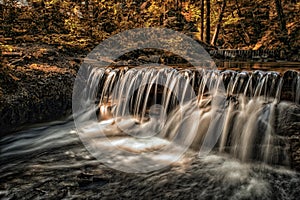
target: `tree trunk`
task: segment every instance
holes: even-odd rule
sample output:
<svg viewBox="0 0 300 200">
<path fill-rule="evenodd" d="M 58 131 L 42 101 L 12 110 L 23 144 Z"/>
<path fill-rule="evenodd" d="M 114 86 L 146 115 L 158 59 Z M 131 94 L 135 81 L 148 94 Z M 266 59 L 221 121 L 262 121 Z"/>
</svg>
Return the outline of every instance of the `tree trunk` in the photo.
<svg viewBox="0 0 300 200">
<path fill-rule="evenodd" d="M 176 0 L 175 5 L 176 3 L 176 9 L 180 15 L 182 8 L 182 6 L 180 0 Z"/>
<path fill-rule="evenodd" d="M 202 0 L 201 3 L 201 29 L 200 27 L 201 31 L 201 41 L 204 41 L 204 0 Z"/>
<path fill-rule="evenodd" d="M 89 0 L 85 0 L 85 9 L 89 16 Z"/>
<path fill-rule="evenodd" d="M 240 32 L 238 32 L 239 35 L 243 41 L 246 46 L 250 46 L 249 45 L 251 41 L 251 39 L 245 28 L 246 28 L 244 23 L 241 21 L 240 23 L 243 34 Z M 237 14 L 239 18 L 243 18 L 245 16 L 243 16 L 239 5 L 238 0 L 235 0 L 235 6 L 237 10 Z M 232 16 L 234 17 L 234 15 L 232 12 Z"/>
<path fill-rule="evenodd" d="M 209 44 L 210 42 L 210 0 L 206 0 L 206 43 Z"/>
<path fill-rule="evenodd" d="M 282 7 L 281 2 L 281 0 L 275 0 L 276 8 L 279 20 L 280 26 L 281 31 L 283 32 L 287 32 L 286 25 L 286 23 Z"/>
<path fill-rule="evenodd" d="M 218 37 L 221 25 L 221 24 L 223 17 L 226 6 L 226 0 L 223 0 L 223 1 L 220 12 L 217 23 L 213 37 L 211 43 L 211 45 L 214 45 L 212 46 L 216 45 L 216 44 Z"/>
</svg>

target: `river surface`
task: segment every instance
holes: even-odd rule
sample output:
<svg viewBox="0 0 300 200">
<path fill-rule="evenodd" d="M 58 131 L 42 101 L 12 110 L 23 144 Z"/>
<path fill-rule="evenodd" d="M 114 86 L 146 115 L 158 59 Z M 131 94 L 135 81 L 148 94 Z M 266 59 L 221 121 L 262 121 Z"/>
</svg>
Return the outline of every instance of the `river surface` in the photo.
<svg viewBox="0 0 300 200">
<path fill-rule="evenodd" d="M 204 157 L 199 157 L 196 151 L 187 151 L 181 159 L 171 165 L 157 171 L 144 174 L 130 174 L 111 169 L 92 157 L 82 144 L 78 136 L 72 119 L 38 125 L 0 139 L 0 145 L 1 152 L 0 159 L 0 194 L 2 199 L 110 199 L 121 198 L 138 199 L 142 197 L 155 198 L 172 198 L 185 199 L 189 198 L 212 199 L 297 199 L 300 195 L 300 174 L 285 167 L 277 167 L 256 163 L 243 163 L 226 155 L 214 152 Z"/>
</svg>

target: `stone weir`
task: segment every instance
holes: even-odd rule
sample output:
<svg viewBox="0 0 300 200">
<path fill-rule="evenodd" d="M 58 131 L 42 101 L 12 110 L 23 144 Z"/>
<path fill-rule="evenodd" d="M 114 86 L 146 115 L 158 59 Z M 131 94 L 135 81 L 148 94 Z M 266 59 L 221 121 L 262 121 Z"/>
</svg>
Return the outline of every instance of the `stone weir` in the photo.
<svg viewBox="0 0 300 200">
<path fill-rule="evenodd" d="M 276 50 L 249 50 L 229 49 L 214 49 L 209 52 L 213 57 L 226 59 L 235 60 L 247 60 L 263 62 L 274 61 L 280 59 L 285 59 L 284 51 Z"/>
<path fill-rule="evenodd" d="M 151 128 L 163 127 L 158 136 L 177 142 L 182 145 L 187 145 L 196 150 L 200 150 L 209 146 L 213 145 L 215 150 L 226 153 L 246 162 L 254 160 L 275 165 L 288 165 L 296 168 L 300 165 L 299 161 L 300 155 L 299 131 L 300 125 L 300 76 L 298 71 L 286 71 L 285 73 L 256 71 L 251 72 L 247 71 L 240 72 L 228 70 L 224 71 L 186 68 L 180 69 L 155 67 L 133 68 L 96 68 L 90 67 L 87 87 L 80 91 L 82 99 L 77 100 L 83 102 L 83 110 L 91 111 L 89 107 L 84 107 L 88 101 L 94 105 L 92 109 L 99 108 L 95 110 L 99 121 L 111 118 L 118 120 L 127 119 L 131 116 L 136 120 L 136 124 L 152 123 L 159 122 L 159 124 L 151 125 Z M 152 129 L 143 132 L 152 132 Z"/>
</svg>

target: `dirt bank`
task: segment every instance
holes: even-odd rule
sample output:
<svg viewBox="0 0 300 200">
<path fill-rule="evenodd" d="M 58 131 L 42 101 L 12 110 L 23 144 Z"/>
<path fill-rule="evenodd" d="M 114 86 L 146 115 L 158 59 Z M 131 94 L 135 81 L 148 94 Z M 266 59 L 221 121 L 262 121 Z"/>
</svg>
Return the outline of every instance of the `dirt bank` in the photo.
<svg viewBox="0 0 300 200">
<path fill-rule="evenodd" d="M 0 70 L 0 135 L 15 131 L 21 129 L 23 125 L 52 120 L 59 118 L 70 113 L 72 97 L 73 83 L 81 61 L 75 53 L 73 57 L 68 53 L 62 52 L 57 48 L 49 45 L 25 44 L 15 48 L 13 52 L 9 52 L 1 56 L 3 61 Z"/>
</svg>

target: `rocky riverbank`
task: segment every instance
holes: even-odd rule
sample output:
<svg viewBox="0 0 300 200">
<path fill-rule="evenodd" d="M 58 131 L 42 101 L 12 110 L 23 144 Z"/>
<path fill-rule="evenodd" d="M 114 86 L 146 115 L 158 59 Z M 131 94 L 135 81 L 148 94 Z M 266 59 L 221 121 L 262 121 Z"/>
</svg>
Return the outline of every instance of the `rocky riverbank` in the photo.
<svg viewBox="0 0 300 200">
<path fill-rule="evenodd" d="M 6 134 L 21 129 L 24 125 L 53 120 L 69 114 L 71 109 L 73 84 L 80 61 L 77 57 L 71 57 L 67 52 L 60 52 L 58 48 L 52 46 L 27 44 L 23 46 L 19 46 L 15 51 L 3 56 L 2 68 L 0 66 L 0 135 Z"/>
</svg>

